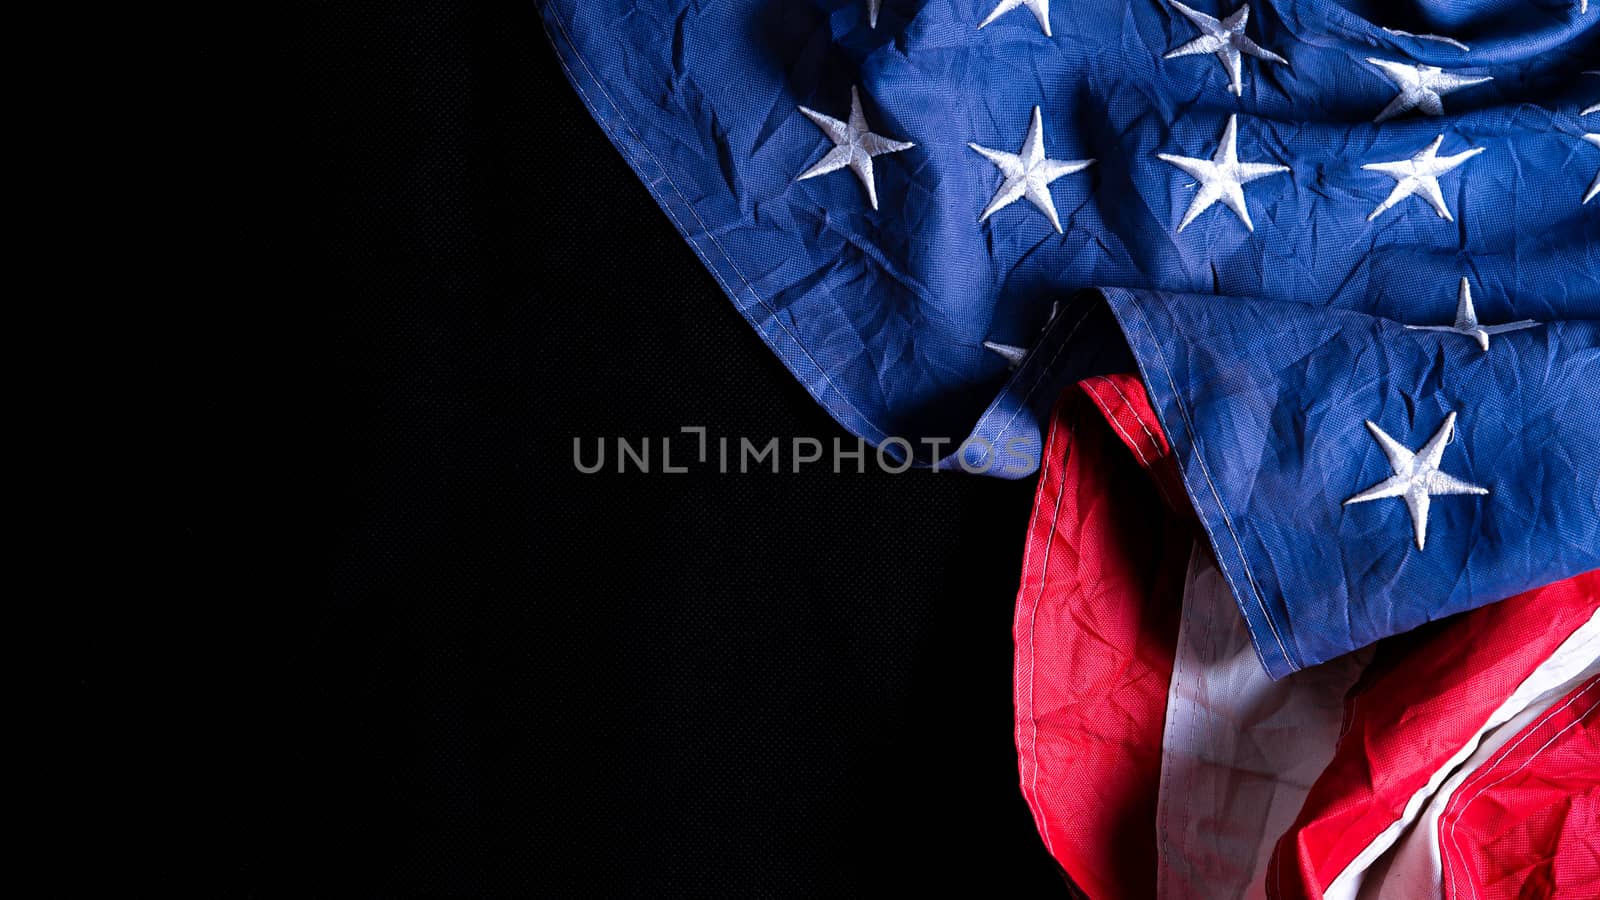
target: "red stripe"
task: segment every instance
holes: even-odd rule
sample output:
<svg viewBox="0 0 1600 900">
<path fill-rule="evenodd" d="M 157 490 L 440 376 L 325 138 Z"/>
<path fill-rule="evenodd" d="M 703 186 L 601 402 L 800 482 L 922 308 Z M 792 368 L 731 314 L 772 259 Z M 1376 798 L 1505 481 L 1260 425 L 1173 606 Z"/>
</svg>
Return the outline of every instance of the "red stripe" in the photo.
<svg viewBox="0 0 1600 900">
<path fill-rule="evenodd" d="M 1171 460 L 1151 414 L 1142 431 L 1135 404 L 1120 400 L 1115 412 L 1101 415 L 1106 397 L 1116 395 L 1108 381 L 1095 390 L 1066 392 L 1052 417 L 1026 548 L 1014 633 L 1016 644 L 1015 696 L 1021 785 L 1047 847 L 1077 885 L 1097 900 L 1153 896 L 1155 888 L 1154 824 L 1167 690 L 1171 675 L 1184 572 L 1193 537 L 1172 513 L 1122 443 L 1132 433 L 1147 465 Z M 1130 399 L 1145 397 L 1137 382 L 1117 384 Z"/>
<path fill-rule="evenodd" d="M 1015 629 L 1017 736 L 1023 790 L 1050 852 L 1091 898 L 1153 897 L 1155 886 L 1154 820 L 1165 710 L 1193 515 L 1171 449 L 1136 376 L 1116 375 L 1090 378 L 1062 397 L 1053 417 L 1028 537 Z M 1315 784 L 1294 827 L 1280 841 L 1268 872 L 1268 895 L 1275 898 L 1315 898 L 1378 834 L 1399 818 L 1406 803 L 1556 647 L 1600 607 L 1600 572 L 1590 572 L 1385 641 L 1347 703 L 1346 724 L 1334 761 Z M 1592 719 L 1569 730 L 1530 764 L 1454 814 L 1465 845 L 1449 863 L 1485 897 L 1499 885 L 1528 884 L 1525 896 L 1540 896 L 1548 884 L 1573 896 L 1594 896 L 1595 856 L 1594 772 L 1569 765 L 1572 746 L 1594 757 Z M 1527 788 L 1541 777 L 1588 779 L 1584 789 L 1572 791 L 1562 826 Z M 1506 820 L 1499 806 L 1502 791 L 1521 791 L 1529 813 L 1497 840 L 1483 832 Z M 1490 762 L 1501 775 L 1518 762 Z M 1539 727 L 1560 728 L 1552 718 Z"/>
<path fill-rule="evenodd" d="M 1187 499 L 1176 461 L 1143 386 L 1137 376 L 1130 374 L 1091 377 L 1078 385 L 1097 406 L 1114 431 L 1150 475 L 1167 506 L 1185 520 L 1195 521 L 1193 509 Z"/>
</svg>

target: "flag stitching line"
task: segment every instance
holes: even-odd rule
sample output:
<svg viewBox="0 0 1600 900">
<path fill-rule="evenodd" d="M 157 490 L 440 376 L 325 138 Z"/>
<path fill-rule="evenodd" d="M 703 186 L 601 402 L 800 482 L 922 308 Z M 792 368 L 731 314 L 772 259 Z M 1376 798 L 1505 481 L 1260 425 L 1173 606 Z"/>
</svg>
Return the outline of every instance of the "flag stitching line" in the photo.
<svg viewBox="0 0 1600 900">
<path fill-rule="evenodd" d="M 1159 443 L 1141 416 L 1135 415 L 1135 419 L 1150 441 L 1153 452 L 1159 453 Z M 1111 386 L 1126 405 L 1131 409 L 1133 405 L 1131 401 L 1116 382 L 1103 376 L 1096 376 L 1099 380 Z"/>
<path fill-rule="evenodd" d="M 1035 702 L 1036 673 L 1036 634 L 1037 614 L 1045 589 L 1052 546 L 1051 540 L 1058 525 L 1065 493 L 1067 466 L 1066 456 L 1072 452 L 1072 429 L 1069 423 L 1066 452 L 1060 466 L 1060 481 L 1056 486 L 1055 502 L 1049 527 L 1043 530 L 1045 542 L 1044 558 L 1041 564 L 1039 586 L 1029 617 L 1029 684 L 1028 717 L 1033 729 L 1030 740 L 1029 761 L 1031 768 L 1031 780 L 1029 790 L 1032 805 L 1039 819 L 1039 830 L 1053 859 L 1055 855 L 1044 808 L 1038 801 L 1037 786 L 1038 761 L 1037 752 L 1038 725 Z M 1047 445 L 1044 465 L 1048 466 L 1054 459 L 1054 447 L 1061 430 L 1061 423 L 1058 419 L 1052 425 Z M 1031 551 L 1031 545 L 1024 558 L 1024 571 L 1028 571 L 1028 564 Z M 1042 480 L 1048 478 L 1048 471 L 1040 474 Z"/>
<path fill-rule="evenodd" d="M 1600 708 L 1600 702 L 1597 702 L 1560 730 L 1536 750 L 1514 770 L 1491 784 L 1480 789 L 1458 812 L 1456 818 L 1452 821 L 1451 842 L 1458 856 L 1464 857 L 1457 842 L 1455 828 L 1468 806 L 1490 787 L 1500 784 L 1519 772 L 1533 761 L 1536 757 L 1553 744 L 1564 733 L 1580 723 L 1597 708 Z M 1474 900 L 1478 897 L 1475 883 L 1465 882 L 1471 890 Z M 1454 868 L 1452 865 L 1451 874 L 1452 892 L 1454 883 Z"/>
<path fill-rule="evenodd" d="M 1150 479 L 1155 485 L 1168 505 L 1176 509 L 1180 508 L 1169 494 L 1163 479 L 1158 477 L 1152 464 L 1137 441 L 1123 428 L 1114 411 L 1102 405 L 1104 415 L 1138 457 L 1141 463 L 1150 474 Z M 1122 409 L 1128 411 L 1150 439 L 1152 455 L 1159 456 L 1160 452 L 1151 433 L 1140 415 L 1132 411 L 1132 405 L 1115 382 L 1102 376 L 1096 376 L 1089 381 L 1101 382 L 1110 386 L 1121 396 L 1124 405 Z M 1091 389 L 1091 396 L 1110 402 L 1104 395 Z"/>
<path fill-rule="evenodd" d="M 1176 692 L 1174 696 L 1175 703 L 1186 703 L 1193 708 L 1198 708 L 1199 704 L 1191 700 L 1187 700 L 1181 690 L 1180 673 L 1182 669 L 1182 642 L 1184 637 L 1182 623 L 1182 612 L 1180 608 L 1180 624 L 1177 636 L 1180 646 L 1175 648 L 1173 670 Z M 1166 808 L 1161 806 L 1161 798 L 1166 795 L 1169 781 L 1165 749 L 1165 733 L 1163 733 L 1161 784 L 1158 790 L 1157 803 L 1162 810 L 1162 822 L 1166 822 Z M 1211 647 L 1216 617 L 1216 603 L 1209 603 L 1207 607 L 1206 621 L 1201 639 L 1201 646 Z M 1216 741 L 1218 735 L 1213 731 L 1206 734 L 1212 758 L 1220 758 Z M 1182 806 L 1184 818 L 1180 834 L 1186 835 L 1192 802 L 1185 802 Z M 1199 716 L 1188 716 L 1191 745 L 1197 744 L 1194 737 Z M 1182 603 L 1185 607 L 1189 598 L 1189 587 L 1194 583 L 1186 572 Z M 1163 894 L 1159 886 L 1168 867 L 1164 865 L 1157 871 L 1158 895 Z M 1195 554 L 1200 552 L 1200 547 L 1191 545 L 1189 569 L 1193 571 Z M 1167 855 L 1165 847 L 1160 847 L 1160 852 L 1163 859 Z M 1166 833 L 1164 823 L 1159 833 Z M 1198 675 L 1195 680 L 1197 689 L 1200 679 Z M 1193 795 L 1186 793 L 1184 797 L 1189 798 Z"/>
<path fill-rule="evenodd" d="M 1480 748 L 1492 730 L 1504 725 L 1549 691 L 1576 680 L 1585 670 L 1569 674 L 1566 678 L 1550 680 L 1551 674 L 1567 671 L 1551 662 L 1558 656 L 1565 660 L 1563 653 L 1575 640 L 1581 642 L 1578 646 L 1586 647 L 1597 637 L 1593 629 L 1600 628 L 1600 610 L 1597 610 L 1544 659 L 1488 716 L 1477 729 L 1447 760 L 1431 765 L 1429 779 L 1410 796 L 1397 819 L 1371 839 L 1339 872 L 1327 886 L 1331 889 L 1347 878 L 1368 871 L 1373 862 L 1400 839 L 1399 829 L 1409 828 L 1422 813 L 1426 804 L 1461 766 Z M 1306 875 L 1309 884 L 1318 884 L 1314 870 Z M 1380 843 L 1381 849 L 1373 851 Z"/>
</svg>

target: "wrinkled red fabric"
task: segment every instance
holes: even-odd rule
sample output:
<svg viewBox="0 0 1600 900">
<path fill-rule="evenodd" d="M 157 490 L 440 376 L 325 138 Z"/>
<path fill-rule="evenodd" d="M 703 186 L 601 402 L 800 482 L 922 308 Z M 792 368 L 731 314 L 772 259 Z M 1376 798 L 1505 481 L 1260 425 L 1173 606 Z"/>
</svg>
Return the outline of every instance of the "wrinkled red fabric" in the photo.
<svg viewBox="0 0 1600 900">
<path fill-rule="evenodd" d="M 1198 533 L 1174 457 L 1136 375 L 1092 377 L 1064 393 L 1052 416 L 1027 540 L 1014 628 L 1016 736 L 1021 787 L 1046 846 L 1076 885 L 1096 900 L 1153 897 L 1156 889 L 1155 816 L 1165 714 L 1188 556 Z M 1589 572 L 1379 643 L 1373 663 L 1346 701 L 1346 724 L 1333 762 L 1314 785 L 1295 825 L 1278 843 L 1265 888 L 1272 899 L 1317 898 L 1366 845 L 1400 816 L 1406 802 L 1541 662 L 1600 606 L 1600 572 Z M 1487 763 L 1495 771 L 1478 797 L 1442 817 L 1458 830 L 1445 862 L 1458 881 L 1453 897 L 1598 897 L 1595 711 L 1577 704 L 1528 726 L 1528 740 Z M 1564 724 L 1572 726 L 1529 762 L 1526 754 Z"/>
<path fill-rule="evenodd" d="M 1124 375 L 1065 392 L 1052 417 L 1026 548 L 1014 630 L 1016 646 L 1015 701 L 1020 783 L 1048 849 L 1076 884 L 1094 898 L 1145 898 L 1154 894 L 1156 871 L 1154 825 L 1167 691 L 1172 670 L 1184 577 L 1193 537 L 1141 467 L 1173 464 L 1138 380 Z M 1127 445 L 1117 431 L 1139 437 Z"/>
<path fill-rule="evenodd" d="M 1197 522 L 1191 505 L 1186 496 L 1176 460 L 1142 384 L 1136 375 L 1120 374 L 1093 377 L 1080 382 L 1079 387 L 1097 407 L 1113 430 L 1147 473 L 1169 510 L 1187 522 Z"/>
<path fill-rule="evenodd" d="M 1600 678 L 1590 678 L 1520 732 L 1458 788 L 1438 823 L 1446 900 L 1513 900 L 1517 898 L 1600 898 Z"/>
<path fill-rule="evenodd" d="M 1347 702 L 1346 728 L 1332 762 L 1313 786 L 1294 826 L 1279 842 L 1268 871 L 1267 894 L 1275 900 L 1320 899 L 1328 886 L 1376 836 L 1400 817 L 1408 800 L 1463 746 L 1524 679 L 1600 607 L 1599 570 L 1567 579 L 1381 642 L 1373 662 Z"/>
</svg>

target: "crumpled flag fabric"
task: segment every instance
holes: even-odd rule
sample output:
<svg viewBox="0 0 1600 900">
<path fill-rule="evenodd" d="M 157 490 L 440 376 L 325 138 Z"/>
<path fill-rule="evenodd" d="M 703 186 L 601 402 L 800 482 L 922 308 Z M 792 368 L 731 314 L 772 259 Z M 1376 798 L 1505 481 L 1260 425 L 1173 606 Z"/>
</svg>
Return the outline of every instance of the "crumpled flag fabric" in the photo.
<svg viewBox="0 0 1600 900">
<path fill-rule="evenodd" d="M 1587 572 L 1380 642 L 1372 650 L 1268 686 L 1224 657 L 1196 656 L 1184 641 L 1216 650 L 1224 609 L 1191 609 L 1199 582 L 1181 575 L 1195 522 L 1165 496 L 1177 475 L 1176 460 L 1135 377 L 1094 377 L 1063 394 L 1050 426 L 1016 603 L 1014 703 L 1021 789 L 1049 851 L 1083 892 L 1093 898 L 1256 897 L 1293 900 L 1387 897 L 1592 896 L 1599 884 L 1593 851 L 1593 799 L 1599 781 L 1594 726 L 1600 707 L 1594 673 L 1600 669 L 1600 570 Z M 1330 724 L 1322 707 L 1342 697 L 1343 713 Z M 1283 745 L 1307 740 L 1324 742 L 1285 757 Z M 1237 857 L 1241 844 L 1263 851 L 1254 861 Z M 1421 860 L 1401 856 L 1409 843 L 1421 843 Z M 1420 815 L 1428 802 L 1441 808 L 1434 818 Z M 1204 708 L 1185 714 L 1177 700 Z"/>
</svg>

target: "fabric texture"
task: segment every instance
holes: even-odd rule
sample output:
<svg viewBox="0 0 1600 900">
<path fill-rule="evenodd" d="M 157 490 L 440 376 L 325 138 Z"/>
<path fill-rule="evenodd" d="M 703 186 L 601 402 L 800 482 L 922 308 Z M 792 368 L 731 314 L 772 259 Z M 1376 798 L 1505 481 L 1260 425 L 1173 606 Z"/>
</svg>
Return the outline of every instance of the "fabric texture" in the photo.
<svg viewBox="0 0 1600 900">
<path fill-rule="evenodd" d="M 1374 856 L 1398 840 L 1404 821 L 1413 817 L 1455 767 L 1469 755 L 1486 729 L 1503 724 L 1545 690 L 1595 662 L 1594 621 L 1600 606 L 1600 573 L 1589 573 L 1527 593 L 1381 645 L 1377 658 L 1347 702 L 1346 724 L 1338 753 L 1310 791 L 1296 823 L 1278 844 L 1270 879 L 1279 897 L 1322 897 L 1366 852 Z M 1569 671 L 1548 672 L 1547 663 L 1577 634 L 1583 644 L 1558 661 Z"/>
<path fill-rule="evenodd" d="M 1181 621 L 1163 735 L 1163 759 L 1155 837 L 1160 853 L 1157 897 L 1220 900 L 1265 897 L 1266 871 L 1278 837 L 1293 823 L 1310 788 L 1332 758 L 1342 723 L 1344 697 L 1369 663 L 1371 650 L 1358 651 L 1274 682 L 1261 668 L 1250 648 L 1249 634 L 1209 551 L 1197 545 L 1183 588 Z"/>
<path fill-rule="evenodd" d="M 1155 889 L 1157 859 L 1153 835 L 1162 751 L 1163 717 L 1172 669 L 1181 591 L 1194 536 L 1192 523 L 1164 504 L 1087 395 L 1074 391 L 1064 396 L 1049 437 L 1025 550 L 1013 635 L 1017 649 L 1014 682 L 1017 742 L 1022 789 L 1048 848 L 1076 884 L 1094 898 L 1149 897 Z M 1156 465 L 1164 458 L 1149 455 L 1140 459 Z"/>
<path fill-rule="evenodd" d="M 1125 375 L 1092 378 L 1063 396 L 1051 425 L 1017 601 L 1015 695 L 1020 783 L 1048 849 L 1090 897 L 1259 897 L 1294 900 L 1404 896 L 1586 896 L 1592 892 L 1592 801 L 1596 783 L 1591 708 L 1578 699 L 1557 710 L 1600 670 L 1600 572 L 1585 573 L 1375 644 L 1373 648 L 1274 682 L 1246 655 L 1243 624 L 1186 512 L 1167 507 L 1161 484 L 1176 477 L 1175 459 L 1135 378 Z"/>
<path fill-rule="evenodd" d="M 1106 291 L 1123 322 L 1162 427 L 1174 446 L 1190 496 L 1269 673 L 1279 676 L 1432 621 L 1600 566 L 1600 480 L 1590 475 L 1596 390 L 1600 383 L 1600 329 L 1586 321 L 1514 349 L 1504 334 L 1488 355 L 1464 337 L 1432 348 L 1397 336 L 1410 333 L 1395 322 L 1363 314 L 1284 305 L 1270 313 L 1259 305 L 1197 295 L 1171 295 L 1160 300 L 1132 291 Z M 1428 548 L 1417 547 L 1412 515 L 1400 498 L 1348 506 L 1345 501 L 1393 473 L 1366 421 L 1415 450 L 1435 436 L 1452 412 L 1456 414 L 1452 445 L 1445 448 L 1442 470 L 1490 491 L 1487 496 L 1438 496 L 1431 507 Z M 1217 337 L 1253 333 L 1251 355 L 1239 359 Z"/>
<path fill-rule="evenodd" d="M 1465 781 L 1440 820 L 1440 844 L 1447 898 L 1481 898 L 1495 900 L 1534 896 L 1575 897 L 1600 895 L 1600 678 L 1589 678 L 1508 743 L 1500 754 Z"/>
<path fill-rule="evenodd" d="M 1569 701 L 1581 702 L 1588 693 L 1582 687 L 1591 680 L 1582 672 L 1546 690 L 1504 724 L 1488 729 L 1474 751 L 1427 800 L 1419 815 L 1407 824 L 1400 841 L 1377 862 L 1358 872 L 1342 872 L 1340 896 L 1354 895 L 1365 900 L 1380 900 L 1388 896 L 1419 897 L 1483 893 L 1490 883 L 1539 895 L 1553 894 L 1554 883 L 1518 877 L 1558 863 L 1582 871 L 1570 854 L 1581 853 L 1587 794 L 1593 790 L 1597 775 L 1585 760 L 1569 758 L 1564 752 L 1531 754 L 1531 750 L 1553 743 L 1540 735 L 1551 734 L 1550 722 L 1570 723 Z M 1477 806 L 1480 794 L 1498 788 L 1506 758 L 1522 750 L 1521 758 L 1549 790 L 1537 790 L 1506 806 L 1498 794 L 1488 800 L 1498 806 L 1497 832 L 1461 831 L 1460 817 L 1451 811 Z M 1471 853 L 1472 870 L 1445 875 L 1445 859 L 1455 860 L 1465 852 Z M 1576 840 L 1568 845 L 1566 856 L 1560 852 L 1560 838 L 1570 822 Z M 1519 829 L 1511 823 L 1535 825 L 1519 839 L 1504 839 Z M 1576 804 L 1570 816 L 1563 807 Z M 1556 743 L 1566 736 L 1557 729 Z"/>
</svg>

